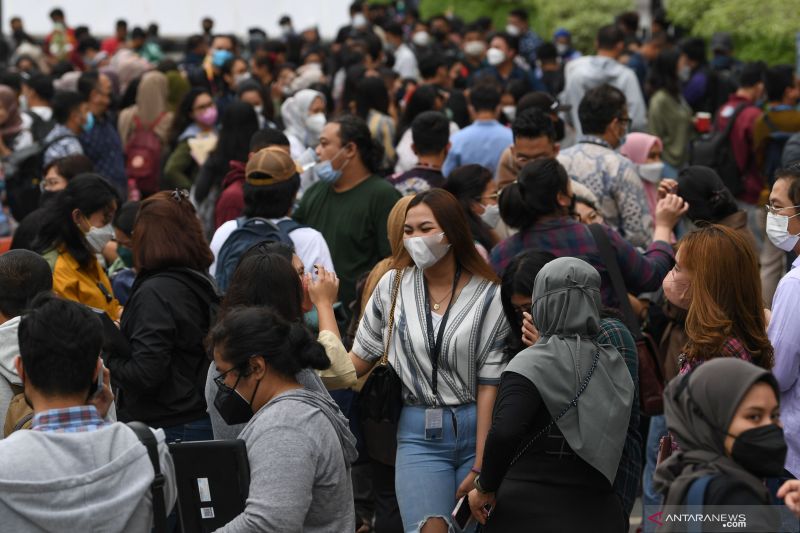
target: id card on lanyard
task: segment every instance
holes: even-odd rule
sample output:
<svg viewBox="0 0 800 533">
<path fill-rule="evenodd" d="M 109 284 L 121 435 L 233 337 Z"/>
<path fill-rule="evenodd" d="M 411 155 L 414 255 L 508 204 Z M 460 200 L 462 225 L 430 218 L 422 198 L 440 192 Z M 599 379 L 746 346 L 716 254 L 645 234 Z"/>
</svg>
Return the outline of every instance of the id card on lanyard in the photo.
<svg viewBox="0 0 800 533">
<path fill-rule="evenodd" d="M 426 320 L 428 343 L 431 351 L 432 373 L 431 382 L 434 404 L 438 403 L 438 361 L 440 356 L 446 324 L 455 299 L 455 291 L 460 279 L 461 269 L 460 264 L 456 270 L 449 304 L 440 322 L 438 332 L 434 340 L 434 329 L 427 282 L 424 282 L 426 309 Z M 443 436 L 443 407 L 428 407 L 425 412 L 425 440 L 441 440 Z"/>
</svg>

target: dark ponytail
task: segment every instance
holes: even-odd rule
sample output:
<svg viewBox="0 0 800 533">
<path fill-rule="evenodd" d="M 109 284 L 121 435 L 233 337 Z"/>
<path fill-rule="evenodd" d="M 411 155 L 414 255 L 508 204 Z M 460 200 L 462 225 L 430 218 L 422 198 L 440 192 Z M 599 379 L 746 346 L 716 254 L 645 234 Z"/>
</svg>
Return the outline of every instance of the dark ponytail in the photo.
<svg viewBox="0 0 800 533">
<path fill-rule="evenodd" d="M 565 169 L 557 160 L 547 158 L 535 160 L 525 165 L 519 173 L 517 181 L 503 189 L 499 199 L 499 204 L 501 216 L 505 223 L 512 227 L 523 229 L 530 227 L 542 216 L 557 214 L 562 210 L 558 202 L 558 193 L 567 194 L 567 189 L 569 177 Z"/>
<path fill-rule="evenodd" d="M 294 378 L 295 374 L 306 368 L 321 370 L 330 367 L 330 362 L 322 345 L 317 342 L 305 326 L 285 320 L 276 312 L 268 307 L 238 307 L 227 312 L 220 322 L 208 334 L 207 345 L 212 353 L 215 349 L 224 361 L 230 362 L 236 368 L 245 369 L 252 356 L 261 356 L 272 370 L 288 378 Z"/>
<path fill-rule="evenodd" d="M 306 327 L 298 323 L 292 323 L 289 330 L 288 341 L 291 346 L 291 351 L 295 356 L 297 362 L 301 368 L 310 368 L 318 370 L 323 370 L 330 367 L 330 361 L 323 346 L 312 336 Z"/>
</svg>

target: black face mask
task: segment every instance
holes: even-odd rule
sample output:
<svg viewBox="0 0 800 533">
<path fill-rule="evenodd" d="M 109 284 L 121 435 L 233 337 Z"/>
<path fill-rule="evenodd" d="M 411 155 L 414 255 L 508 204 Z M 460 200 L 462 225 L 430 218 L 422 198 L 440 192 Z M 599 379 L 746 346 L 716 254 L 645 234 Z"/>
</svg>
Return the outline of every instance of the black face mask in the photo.
<svg viewBox="0 0 800 533">
<path fill-rule="evenodd" d="M 260 382 L 257 383 L 250 401 L 245 400 L 235 389 L 241 377 L 241 374 L 232 388 L 225 386 L 218 386 L 218 390 L 214 400 L 214 404 L 225 423 L 229 425 L 236 425 L 248 422 L 253 417 L 252 403 Z"/>
<path fill-rule="evenodd" d="M 760 477 L 778 477 L 783 474 L 785 460 L 787 453 L 787 445 L 785 441 L 783 429 L 779 425 L 772 424 L 743 431 L 734 440 L 731 456 L 733 460 L 753 474 Z"/>
</svg>

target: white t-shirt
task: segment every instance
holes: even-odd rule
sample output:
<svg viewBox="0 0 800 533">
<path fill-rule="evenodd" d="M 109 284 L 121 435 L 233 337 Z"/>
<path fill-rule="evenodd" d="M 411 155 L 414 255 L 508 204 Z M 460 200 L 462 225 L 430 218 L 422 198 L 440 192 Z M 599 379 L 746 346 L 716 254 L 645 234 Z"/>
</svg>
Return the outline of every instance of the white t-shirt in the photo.
<svg viewBox="0 0 800 533">
<path fill-rule="evenodd" d="M 315 264 L 322 265 L 326 270 L 335 271 L 329 249 L 325 240 L 321 233 L 309 227 L 303 227 L 291 231 L 289 235 L 295 247 L 295 252 L 304 264 L 306 271 L 310 271 Z M 210 244 L 210 248 L 214 256 L 214 261 L 208 270 L 213 277 L 216 271 L 216 261 L 222 247 L 229 237 L 237 228 L 237 220 L 234 219 L 226 222 L 219 227 L 214 234 Z M 290 219 L 287 216 L 280 219 L 269 219 L 272 223 L 276 224 L 281 221 Z"/>
</svg>

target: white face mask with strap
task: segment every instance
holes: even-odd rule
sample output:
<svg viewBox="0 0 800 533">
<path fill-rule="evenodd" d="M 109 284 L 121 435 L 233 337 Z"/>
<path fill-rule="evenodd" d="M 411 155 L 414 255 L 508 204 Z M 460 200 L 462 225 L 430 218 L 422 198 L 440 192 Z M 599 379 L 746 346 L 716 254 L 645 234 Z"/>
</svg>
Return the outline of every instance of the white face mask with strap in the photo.
<svg viewBox="0 0 800 533">
<path fill-rule="evenodd" d="M 451 244 L 442 242 L 445 236 L 444 231 L 440 233 L 426 236 L 405 238 L 403 242 L 406 249 L 419 270 L 423 270 L 436 264 L 447 254 L 451 247 Z"/>
<path fill-rule="evenodd" d="M 800 215 L 800 213 L 790 216 L 780 215 L 772 211 L 768 211 L 766 223 L 766 232 L 769 239 L 776 247 L 787 252 L 792 252 L 800 239 L 800 234 L 791 234 L 788 229 L 789 220 Z M 800 208 L 800 206 L 791 206 L 794 208 Z"/>
</svg>

